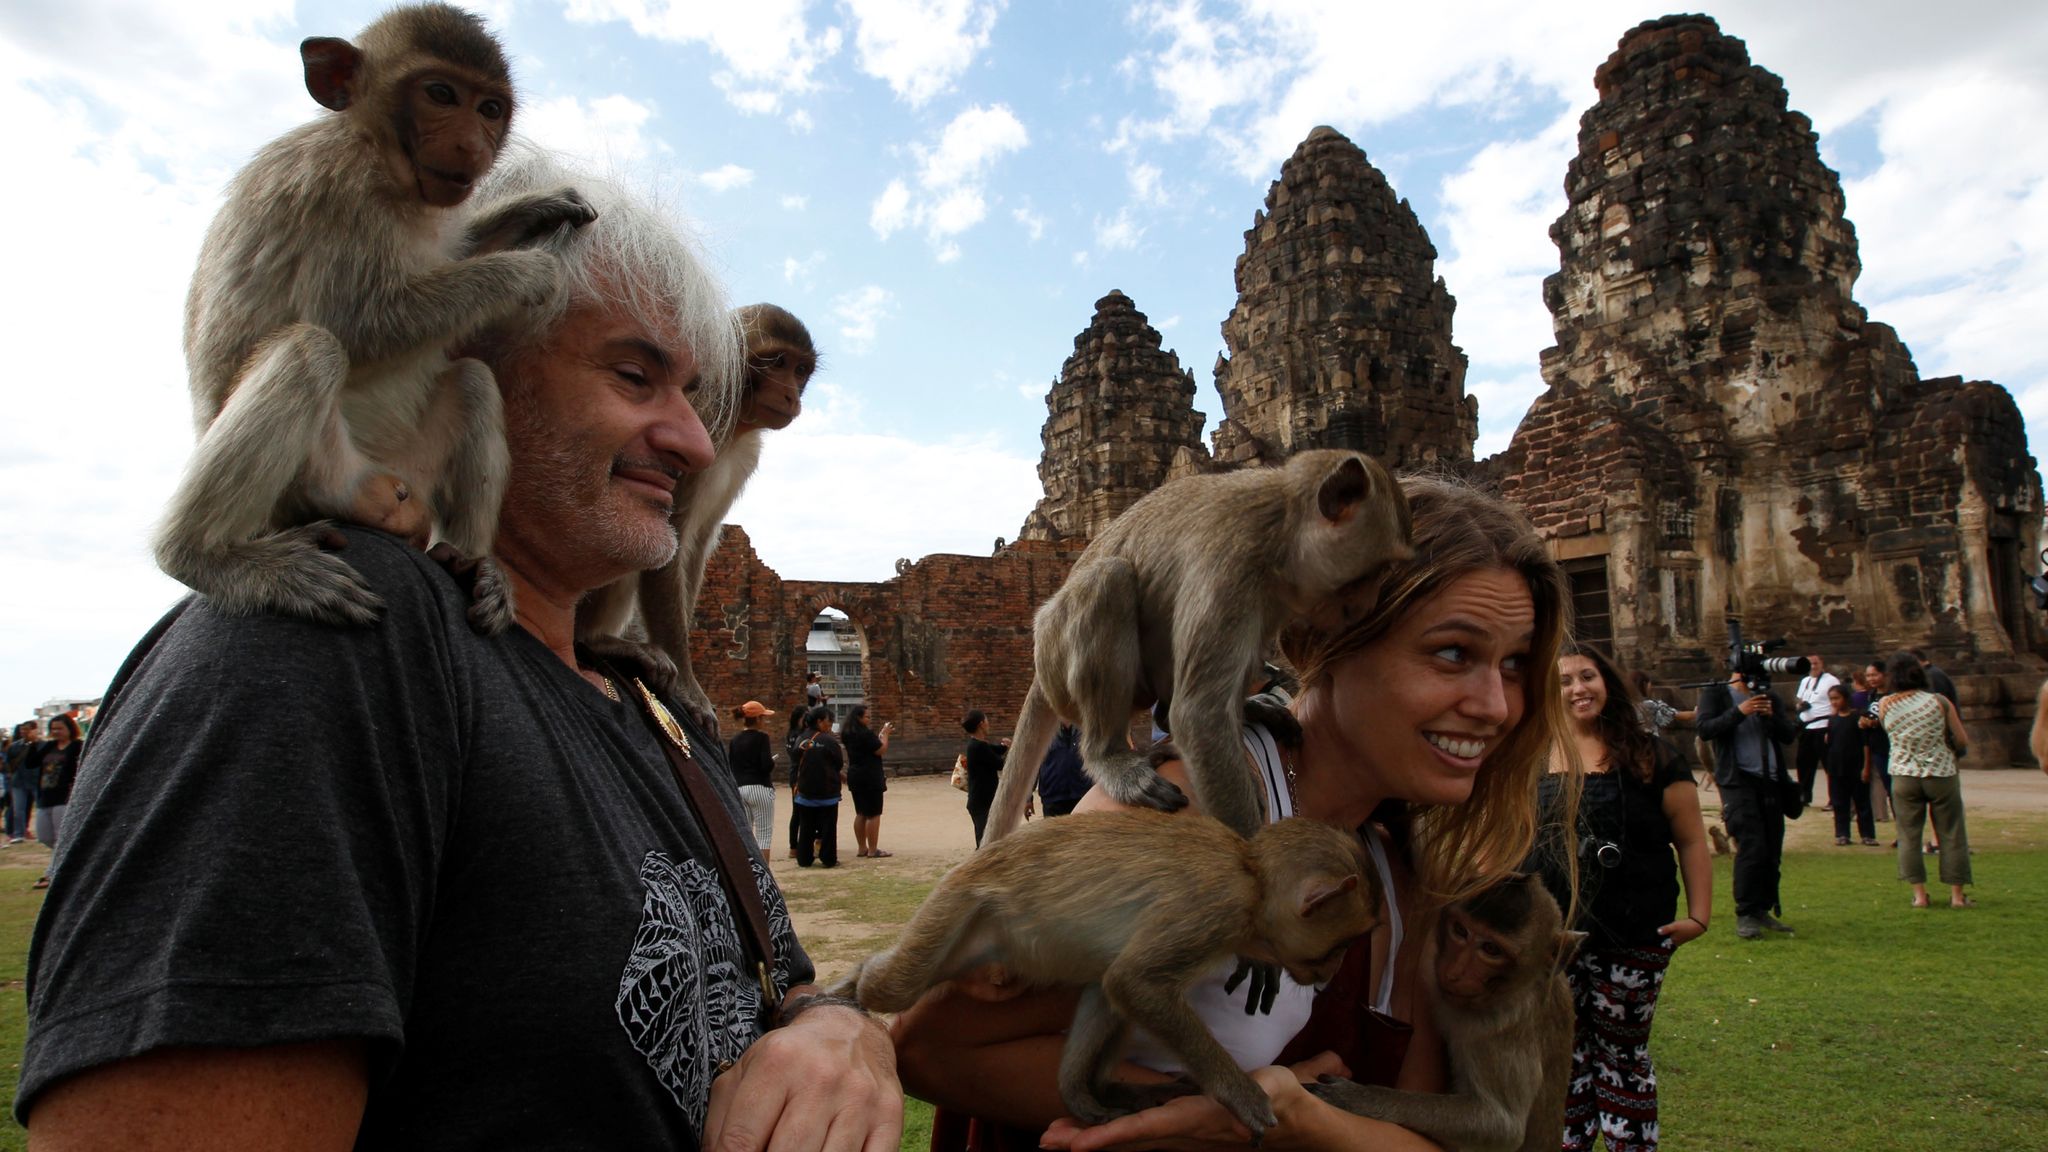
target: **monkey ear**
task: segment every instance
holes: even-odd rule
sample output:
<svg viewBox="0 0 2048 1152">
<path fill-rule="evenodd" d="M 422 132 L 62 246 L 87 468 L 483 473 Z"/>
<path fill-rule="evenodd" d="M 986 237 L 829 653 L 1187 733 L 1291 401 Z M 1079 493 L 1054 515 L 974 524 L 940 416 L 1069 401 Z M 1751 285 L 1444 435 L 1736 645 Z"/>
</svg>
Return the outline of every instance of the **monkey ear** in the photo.
<svg viewBox="0 0 2048 1152">
<path fill-rule="evenodd" d="M 353 102 L 353 88 L 362 59 L 361 51 L 344 39 L 332 37 L 313 37 L 302 41 L 301 52 L 307 89 L 316 101 L 324 107 L 336 111 L 346 110 Z"/>
<path fill-rule="evenodd" d="M 1563 972 L 1578 953 L 1588 934 L 1582 931 L 1563 931 L 1558 934 L 1554 966 L 1556 971 Z"/>
<path fill-rule="evenodd" d="M 1317 493 L 1318 509 L 1324 518 L 1334 523 L 1342 523 L 1359 504 L 1365 500 L 1371 491 L 1371 479 L 1361 459 L 1352 455 L 1335 466 L 1323 480 Z"/>
<path fill-rule="evenodd" d="M 1320 879 L 1310 884 L 1304 896 L 1300 910 L 1301 917 L 1305 919 L 1313 916 L 1324 904 L 1356 889 L 1360 883 L 1357 874 L 1346 874 L 1341 881 L 1333 883 Z"/>
</svg>

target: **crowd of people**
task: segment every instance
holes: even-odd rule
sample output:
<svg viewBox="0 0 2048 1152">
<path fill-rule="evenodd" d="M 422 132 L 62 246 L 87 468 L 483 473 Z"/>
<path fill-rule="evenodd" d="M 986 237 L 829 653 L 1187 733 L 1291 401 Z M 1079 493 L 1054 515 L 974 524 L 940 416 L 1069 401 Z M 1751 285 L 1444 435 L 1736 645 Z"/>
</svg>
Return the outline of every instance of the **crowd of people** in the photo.
<svg viewBox="0 0 2048 1152">
<path fill-rule="evenodd" d="M 1089 1128 L 1068 1118 L 1057 1087 L 1062 1039 L 1079 991 L 1015 987 L 998 968 L 968 973 L 887 1024 L 819 988 L 771 872 L 776 764 L 765 704 L 742 703 L 729 744 L 614 658 L 575 643 L 578 598 L 674 554 L 670 507 L 613 477 L 622 460 L 688 476 L 714 460 L 701 411 L 732 411 L 741 375 L 727 308 L 694 243 L 631 191 L 530 149 L 502 160 L 481 196 L 574 183 L 597 214 L 563 251 L 569 290 L 477 342 L 504 395 L 511 467 L 496 556 L 519 604 L 518 626 L 495 638 L 471 630 L 463 571 L 381 533 L 344 529 L 334 543 L 386 605 L 376 628 L 338 628 L 184 601 L 144 638 L 109 692 L 87 757 L 75 721 L 15 729 L 7 746 L 9 832 L 57 847 L 28 973 L 28 1038 L 14 1107 L 35 1140 L 53 1146 L 484 1147 L 547 1145 L 854 1151 L 897 1146 L 905 1087 L 938 1105 L 933 1148 L 1243 1147 L 1245 1132 L 1215 1101 L 1192 1094 Z M 1562 1147 L 1653 1148 L 1659 1139 L 1649 1030 L 1669 956 L 1713 923 L 1708 851 L 1693 775 L 1656 729 L 1670 723 L 1601 652 L 1571 643 L 1569 582 L 1525 516 L 1498 498 L 1444 478 L 1408 477 L 1414 555 L 1393 565 L 1363 616 L 1292 623 L 1280 646 L 1299 682 L 1284 715 L 1245 727 L 1244 752 L 1273 820 L 1301 815 L 1355 833 L 1385 914 L 1326 987 L 1279 982 L 1269 1012 L 1248 1013 L 1227 962 L 1189 992 L 1205 1022 L 1271 1098 L 1274 1147 L 1421 1149 L 1416 1132 L 1340 1109 L 1304 1088 L 1323 1075 L 1430 1093 L 1450 1086 L 1445 1039 L 1431 1013 L 1421 962 L 1437 911 L 1534 867 L 1588 937 L 1569 971 L 1578 1020 Z M 1895 656 L 1844 703 L 1823 684 L 1800 711 L 1739 676 L 1702 694 L 1696 713 L 1736 853 L 1736 935 L 1777 932 L 1783 820 L 1823 766 L 1857 821 L 1854 783 L 1890 780 L 1902 876 L 1927 901 L 1917 821 L 1931 813 L 1953 904 L 1966 907 L 1969 859 L 1954 766 L 1961 724 L 1928 668 Z M 792 799 L 785 849 L 799 867 L 838 866 L 839 807 L 850 792 L 857 858 L 888 858 L 881 836 L 891 724 L 834 705 L 812 674 L 782 742 Z M 1069 730 L 1038 765 L 1016 766 L 978 709 L 962 717 L 965 805 L 978 845 L 1002 771 L 1036 771 L 1048 817 L 1116 809 L 1083 775 Z M 1163 1083 L 1181 1070 L 1157 1038 L 1135 1035 L 1119 1077 Z M 1194 793 L 1168 743 L 1158 771 Z"/>
<path fill-rule="evenodd" d="M 76 714 L 65 712 L 50 717 L 46 733 L 42 720 L 23 721 L 5 734 L 4 744 L 0 744 L 0 764 L 4 764 L 6 800 L 0 807 L 0 832 L 4 832 L 5 845 L 10 848 L 32 839 L 55 851 L 63 831 L 63 821 L 83 751 L 85 730 Z M 35 881 L 33 887 L 43 890 L 50 885 L 47 872 Z"/>
</svg>

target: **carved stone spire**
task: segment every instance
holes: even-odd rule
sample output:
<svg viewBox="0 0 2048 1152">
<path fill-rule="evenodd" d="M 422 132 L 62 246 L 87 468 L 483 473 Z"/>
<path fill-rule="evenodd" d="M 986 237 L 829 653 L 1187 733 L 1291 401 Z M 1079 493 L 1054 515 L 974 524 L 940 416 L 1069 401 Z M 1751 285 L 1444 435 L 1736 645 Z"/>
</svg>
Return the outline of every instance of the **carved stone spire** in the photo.
<svg viewBox="0 0 2048 1152">
<path fill-rule="evenodd" d="M 1162 348 L 1162 337 L 1121 291 L 1113 291 L 1098 301 L 1092 322 L 1075 338 L 1074 349 L 1047 395 L 1049 414 L 1041 433 L 1043 448 L 1038 471 L 1045 494 L 1020 531 L 1020 539 L 1054 541 L 1091 538 L 1129 506 L 1179 472 L 1206 469 L 1209 458 L 1200 441 L 1204 417 L 1191 406 L 1197 385 L 1173 352 Z"/>
<path fill-rule="evenodd" d="M 1213 439 L 1216 460 L 1227 466 L 1276 461 L 1304 448 L 1345 447 L 1366 451 L 1391 467 L 1429 460 L 1470 461 L 1477 422 L 1476 401 L 1463 394 L 1467 359 L 1450 338 L 1454 301 L 1434 272 L 1435 250 L 1415 215 L 1358 147 L 1331 127 L 1317 127 L 1285 163 L 1245 238 L 1245 251 L 1236 262 L 1237 303 L 1222 329 L 1228 351 L 1216 364 L 1215 379 L 1226 410 Z"/>
</svg>

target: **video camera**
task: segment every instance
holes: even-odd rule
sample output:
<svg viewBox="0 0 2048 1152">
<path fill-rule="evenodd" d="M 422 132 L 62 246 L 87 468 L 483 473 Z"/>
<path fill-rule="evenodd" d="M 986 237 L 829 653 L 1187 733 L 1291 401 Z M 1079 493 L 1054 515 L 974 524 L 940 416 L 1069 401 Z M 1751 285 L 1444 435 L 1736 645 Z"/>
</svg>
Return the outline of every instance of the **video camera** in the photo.
<svg viewBox="0 0 2048 1152">
<path fill-rule="evenodd" d="M 1768 654 L 1787 646 L 1788 641 L 1782 637 L 1754 644 L 1744 643 L 1739 617 L 1729 616 L 1727 620 L 1729 643 L 1727 660 L 1729 671 L 1742 674 L 1746 689 L 1754 695 L 1769 691 L 1772 674 L 1804 677 L 1810 673 L 1810 661 L 1805 656 L 1777 657 Z"/>
</svg>

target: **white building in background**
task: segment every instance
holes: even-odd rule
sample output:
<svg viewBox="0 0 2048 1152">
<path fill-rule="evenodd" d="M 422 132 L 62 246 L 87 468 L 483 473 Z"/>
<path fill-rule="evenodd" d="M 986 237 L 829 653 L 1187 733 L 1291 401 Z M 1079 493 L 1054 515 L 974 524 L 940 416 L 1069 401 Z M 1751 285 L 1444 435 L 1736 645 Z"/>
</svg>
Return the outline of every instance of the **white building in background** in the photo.
<svg viewBox="0 0 2048 1152">
<path fill-rule="evenodd" d="M 818 673 L 824 690 L 834 711 L 835 730 L 853 706 L 865 702 L 865 686 L 863 668 L 865 654 L 858 630 L 844 614 L 828 610 L 814 618 L 806 643 L 807 670 Z"/>
</svg>

